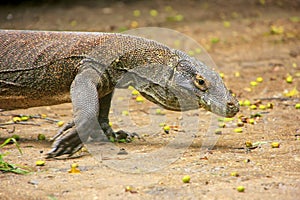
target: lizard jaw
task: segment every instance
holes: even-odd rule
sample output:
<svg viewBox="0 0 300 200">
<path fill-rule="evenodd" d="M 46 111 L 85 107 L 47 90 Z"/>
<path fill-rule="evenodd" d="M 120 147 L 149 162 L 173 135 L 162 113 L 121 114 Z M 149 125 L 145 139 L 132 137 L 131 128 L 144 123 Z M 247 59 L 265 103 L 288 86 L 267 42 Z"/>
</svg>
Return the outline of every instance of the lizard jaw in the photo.
<svg viewBox="0 0 300 200">
<path fill-rule="evenodd" d="M 209 99 L 205 100 L 201 99 L 199 103 L 199 107 L 201 107 L 208 111 L 224 117 L 232 117 L 236 115 L 239 111 L 239 106 L 238 102 L 234 99 L 232 101 L 228 101 L 225 103 L 218 103 L 213 101 Z"/>
</svg>

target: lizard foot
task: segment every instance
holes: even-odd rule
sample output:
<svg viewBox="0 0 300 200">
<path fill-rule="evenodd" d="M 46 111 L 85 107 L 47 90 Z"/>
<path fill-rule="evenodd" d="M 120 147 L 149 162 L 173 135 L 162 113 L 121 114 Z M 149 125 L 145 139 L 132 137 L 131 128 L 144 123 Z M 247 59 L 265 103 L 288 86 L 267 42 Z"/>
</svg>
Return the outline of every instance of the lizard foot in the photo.
<svg viewBox="0 0 300 200">
<path fill-rule="evenodd" d="M 75 127 L 69 127 L 69 129 L 66 125 L 63 129 L 58 132 L 53 139 L 54 139 L 54 141 L 52 147 L 53 147 L 49 153 L 48 151 L 46 158 L 52 158 L 60 156 L 64 154 L 69 154 L 69 156 L 71 156 L 82 148 L 83 145 L 79 136 L 76 131 Z"/>
<path fill-rule="evenodd" d="M 135 132 L 131 133 L 121 130 L 118 130 L 120 131 L 114 132 L 115 138 L 118 141 L 126 140 L 126 142 L 131 142 L 135 136 L 136 137 L 139 139 L 140 139 L 140 136 L 136 133 Z"/>
<path fill-rule="evenodd" d="M 118 142 L 118 141 L 122 141 L 131 142 L 135 136 L 136 137 L 139 139 L 140 139 L 140 136 L 136 133 L 134 132 L 132 133 L 121 130 L 114 132 L 111 127 L 110 127 L 108 123 L 104 122 L 105 123 L 101 123 L 100 125 L 108 139 Z"/>
<path fill-rule="evenodd" d="M 58 132 L 52 139 L 53 140 L 54 140 L 51 151 L 47 153 L 46 159 L 47 158 L 51 158 L 60 156 L 65 154 L 69 154 L 69 158 L 71 156 L 78 151 L 83 147 L 83 144 L 76 130 L 74 121 L 71 121 L 62 127 Z M 100 125 L 103 131 L 107 137 L 110 141 L 121 142 L 130 142 L 132 141 L 135 136 L 139 139 L 140 139 L 139 135 L 136 133 L 129 133 L 125 131 L 121 130 L 114 132 L 110 126 L 106 123 L 101 123 Z M 90 135 L 90 138 L 95 141 L 100 138 L 100 141 L 103 141 L 103 138 L 98 135 Z"/>
<path fill-rule="evenodd" d="M 83 147 L 83 145 L 79 136 L 76 130 L 74 121 L 72 121 L 61 127 L 63 128 L 58 131 L 58 133 L 51 139 L 54 140 L 52 147 L 53 147 L 49 153 L 48 151 L 46 158 L 51 158 L 60 156 L 64 154 L 69 154 L 69 156 L 71 156 L 78 151 Z"/>
</svg>

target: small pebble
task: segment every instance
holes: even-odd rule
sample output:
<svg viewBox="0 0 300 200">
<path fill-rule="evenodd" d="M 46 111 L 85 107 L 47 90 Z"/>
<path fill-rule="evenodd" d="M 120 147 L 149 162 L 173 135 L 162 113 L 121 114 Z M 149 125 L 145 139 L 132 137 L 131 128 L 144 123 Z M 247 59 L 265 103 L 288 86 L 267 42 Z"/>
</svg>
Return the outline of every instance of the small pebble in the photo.
<svg viewBox="0 0 300 200">
<path fill-rule="evenodd" d="M 245 191 L 245 187 L 243 186 L 238 186 L 237 189 L 238 192 L 244 192 Z"/>
<path fill-rule="evenodd" d="M 139 94 L 139 91 L 138 91 L 134 89 L 133 91 L 132 89 L 132 95 L 136 95 L 135 96 Z"/>
<path fill-rule="evenodd" d="M 223 79 L 225 77 L 224 73 L 220 72 L 222 73 L 219 73 L 220 77 Z"/>
<path fill-rule="evenodd" d="M 77 168 L 79 166 L 78 163 L 72 163 L 71 166 L 71 168 Z"/>
<path fill-rule="evenodd" d="M 250 141 L 246 141 L 245 144 L 247 148 L 249 148 L 253 146 L 252 142 Z"/>
<path fill-rule="evenodd" d="M 257 86 L 259 84 L 255 81 L 251 81 L 250 84 L 252 86 Z"/>
<path fill-rule="evenodd" d="M 226 124 L 224 123 L 219 123 L 218 127 L 221 128 L 225 128 L 226 126 Z"/>
<path fill-rule="evenodd" d="M 257 106 L 256 105 L 252 105 L 251 104 L 250 109 L 253 110 L 257 109 Z"/>
<path fill-rule="evenodd" d="M 235 127 L 234 132 L 238 133 L 242 133 L 243 131 L 243 129 L 241 128 L 236 128 Z"/>
<path fill-rule="evenodd" d="M 230 176 L 238 177 L 240 175 L 236 172 L 232 172 L 231 171 Z"/>
<path fill-rule="evenodd" d="M 293 77 L 289 75 L 288 77 L 287 75 L 286 82 L 288 83 L 292 83 L 293 81 Z"/>
<path fill-rule="evenodd" d="M 78 166 L 79 166 L 78 163 L 72 163 L 71 165 L 71 169 L 67 171 L 70 173 L 75 174 L 79 174 L 80 173 L 80 169 L 79 171 Z"/>
<path fill-rule="evenodd" d="M 28 121 L 29 120 L 29 116 L 22 116 L 21 119 L 21 121 Z"/>
<path fill-rule="evenodd" d="M 45 140 L 46 138 L 44 134 L 38 134 L 37 139 L 40 140 Z"/>
<path fill-rule="evenodd" d="M 263 78 L 261 77 L 257 77 L 256 81 L 260 83 L 263 82 Z"/>
<path fill-rule="evenodd" d="M 273 103 L 267 103 L 267 108 L 269 109 L 273 109 L 273 105 L 274 107 Z"/>
<path fill-rule="evenodd" d="M 182 179 L 183 183 L 189 183 L 190 181 L 190 176 L 188 175 L 184 176 Z"/>
<path fill-rule="evenodd" d="M 235 74 L 235 77 L 240 77 L 240 72 L 235 72 L 234 76 Z"/>
<path fill-rule="evenodd" d="M 37 161 L 36 162 L 36 166 L 44 166 L 45 165 L 45 161 L 39 160 Z"/>
<path fill-rule="evenodd" d="M 9 13 L 6 17 L 7 20 L 12 20 L 13 18 L 13 14 Z"/>
<path fill-rule="evenodd" d="M 39 181 L 35 180 L 32 180 L 28 181 L 28 183 L 34 185 L 38 185 L 39 183 Z"/>
<path fill-rule="evenodd" d="M 249 124 L 254 124 L 255 122 L 256 121 L 252 118 L 251 117 L 248 121 Z"/>
<path fill-rule="evenodd" d="M 158 11 L 154 9 L 151 9 L 153 10 L 149 10 L 151 11 L 149 12 L 152 17 L 156 17 L 158 15 Z"/>
<path fill-rule="evenodd" d="M 133 16 L 138 17 L 141 15 L 141 11 L 139 10 L 134 10 L 133 12 Z"/>
<path fill-rule="evenodd" d="M 278 142 L 272 142 L 271 145 L 272 148 L 279 148 L 280 147 L 280 143 Z"/>
<path fill-rule="evenodd" d="M 242 103 L 246 106 L 250 106 L 251 104 L 252 103 L 248 100 L 246 100 Z"/>
<path fill-rule="evenodd" d="M 244 106 L 244 102 L 241 100 L 240 99 L 239 104 L 240 106 Z"/>
<path fill-rule="evenodd" d="M 216 129 L 215 132 L 216 135 L 221 135 L 222 133 L 223 132 L 219 129 Z"/>
<path fill-rule="evenodd" d="M 259 105 L 259 109 L 261 110 L 265 110 L 267 107 L 264 105 Z"/>
<path fill-rule="evenodd" d="M 19 117 L 13 117 L 13 122 L 20 122 L 21 120 L 21 118 Z"/>
<path fill-rule="evenodd" d="M 163 127 L 163 128 L 166 134 L 167 133 L 168 134 L 170 130 L 170 126 L 166 125 Z"/>
<path fill-rule="evenodd" d="M 143 101 L 144 103 L 144 98 L 141 96 L 137 96 L 136 98 L 136 102 L 142 103 Z"/>
<path fill-rule="evenodd" d="M 58 121 L 57 124 L 58 127 L 62 127 L 64 125 L 64 121 Z"/>
<path fill-rule="evenodd" d="M 239 120 L 236 125 L 239 127 L 243 127 L 244 125 L 244 123 L 240 120 Z"/>
<path fill-rule="evenodd" d="M 136 193 L 138 193 L 137 189 L 132 186 L 126 186 L 125 188 L 125 192 Z"/>
</svg>

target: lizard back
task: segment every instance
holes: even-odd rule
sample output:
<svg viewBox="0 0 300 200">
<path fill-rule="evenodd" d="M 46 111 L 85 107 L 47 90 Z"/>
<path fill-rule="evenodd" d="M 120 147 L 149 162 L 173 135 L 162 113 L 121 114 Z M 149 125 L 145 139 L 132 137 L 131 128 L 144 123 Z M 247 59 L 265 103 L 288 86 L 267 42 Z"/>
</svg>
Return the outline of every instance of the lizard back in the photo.
<svg viewBox="0 0 300 200">
<path fill-rule="evenodd" d="M 75 77 L 79 70 L 79 62 L 86 58 L 92 59 L 105 66 L 109 66 L 122 55 L 127 54 L 126 60 L 130 60 L 130 56 L 135 56 L 134 60 L 140 63 L 128 63 L 125 67 L 127 68 L 131 66 L 140 64 L 149 60 L 155 61 L 155 58 L 146 57 L 139 51 L 149 49 L 158 48 L 169 52 L 168 48 L 153 41 L 142 38 L 120 34 L 106 33 L 57 32 L 35 31 L 23 31 L 7 30 L 9 31 L 0 30 L 0 108 L 10 109 L 17 108 L 24 108 L 33 106 L 58 104 L 70 101 L 69 94 L 70 85 Z M 136 52 L 132 54 L 129 52 Z"/>
</svg>

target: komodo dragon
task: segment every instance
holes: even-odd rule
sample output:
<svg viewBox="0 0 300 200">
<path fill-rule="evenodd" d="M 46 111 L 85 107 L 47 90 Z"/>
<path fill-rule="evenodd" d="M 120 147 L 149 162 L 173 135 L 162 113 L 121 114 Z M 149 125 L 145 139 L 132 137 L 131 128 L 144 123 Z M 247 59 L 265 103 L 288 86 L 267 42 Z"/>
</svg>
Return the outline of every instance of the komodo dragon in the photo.
<svg viewBox="0 0 300 200">
<path fill-rule="evenodd" d="M 125 87 L 132 85 L 147 99 L 167 109 L 176 111 L 202 108 L 222 116 L 233 117 L 239 110 L 238 102 L 225 86 L 220 76 L 214 71 L 201 62 L 181 51 L 173 49 L 154 41 L 143 38 L 123 34 L 105 33 L 59 32 L 34 31 L 0 30 L 0 109 L 9 109 L 25 108 L 37 106 L 58 104 L 70 101 L 69 95 L 72 102 L 74 119 L 63 127 L 55 137 L 53 148 L 46 156 L 54 157 L 66 154 L 72 155 L 82 147 L 82 143 L 95 135 L 118 136 L 124 134 L 124 131 L 114 132 L 109 125 L 108 116 L 113 92 L 115 87 Z"/>
</svg>

